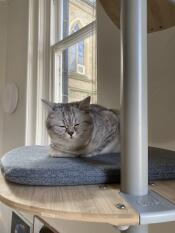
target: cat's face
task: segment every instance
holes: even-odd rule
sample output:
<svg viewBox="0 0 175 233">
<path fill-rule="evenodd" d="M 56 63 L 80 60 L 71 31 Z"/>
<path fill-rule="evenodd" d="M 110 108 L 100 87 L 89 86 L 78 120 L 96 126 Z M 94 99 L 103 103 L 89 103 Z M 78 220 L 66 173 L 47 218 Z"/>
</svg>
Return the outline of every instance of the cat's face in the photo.
<svg viewBox="0 0 175 233">
<path fill-rule="evenodd" d="M 90 98 L 87 98 L 82 101 L 74 103 L 62 104 L 55 104 L 49 103 L 50 105 L 50 111 L 46 122 L 46 126 L 51 139 L 53 143 L 55 143 L 63 147 L 65 146 L 67 150 L 73 148 L 71 149 L 79 148 L 88 143 L 92 132 L 93 124 L 92 119 L 89 113 Z"/>
</svg>

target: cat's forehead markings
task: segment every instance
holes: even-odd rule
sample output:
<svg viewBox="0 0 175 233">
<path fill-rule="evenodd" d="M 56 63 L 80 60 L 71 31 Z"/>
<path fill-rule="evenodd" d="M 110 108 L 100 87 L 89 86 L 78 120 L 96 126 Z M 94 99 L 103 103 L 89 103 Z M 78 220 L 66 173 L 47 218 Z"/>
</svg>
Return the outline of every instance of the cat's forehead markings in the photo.
<svg viewBox="0 0 175 233">
<path fill-rule="evenodd" d="M 65 123 L 70 124 L 74 123 L 75 122 L 76 114 L 75 107 L 67 104 L 62 106 L 63 107 L 61 111 L 62 112 L 62 116 L 64 120 Z"/>
<path fill-rule="evenodd" d="M 63 120 L 64 124 L 67 124 L 68 122 L 68 117 L 69 113 L 68 115 L 69 109 L 68 111 L 68 106 L 64 105 L 62 105 L 60 110 L 61 110 Z"/>
</svg>

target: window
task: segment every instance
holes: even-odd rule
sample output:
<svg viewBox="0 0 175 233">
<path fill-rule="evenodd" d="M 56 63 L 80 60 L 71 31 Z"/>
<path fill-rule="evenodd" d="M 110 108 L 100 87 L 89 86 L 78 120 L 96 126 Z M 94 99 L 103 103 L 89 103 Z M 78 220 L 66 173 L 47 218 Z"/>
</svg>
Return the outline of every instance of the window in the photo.
<svg viewBox="0 0 175 233">
<path fill-rule="evenodd" d="M 42 104 L 41 99 L 52 100 L 56 102 L 65 102 L 79 100 L 91 94 L 92 103 L 97 102 L 96 73 L 96 2 L 92 0 L 43 0 L 41 1 L 29 1 L 29 22 L 28 45 L 27 87 L 26 122 L 26 130 L 25 141 L 26 145 L 39 144 L 47 144 L 49 141 L 48 135 L 45 124 L 48 112 L 44 105 Z"/>
<path fill-rule="evenodd" d="M 51 10 L 52 46 L 52 64 L 53 96 L 54 101 L 59 102 L 68 102 L 80 100 L 90 95 L 93 103 L 97 102 L 97 92 L 96 69 L 96 2 L 93 0 L 53 0 Z"/>
<path fill-rule="evenodd" d="M 80 73 L 81 74 L 85 74 L 85 70 L 84 61 L 85 57 L 84 48 L 85 50 L 84 40 L 81 40 L 81 41 L 74 45 L 69 49 L 69 55 L 68 53 L 69 58 L 69 62 L 68 67 L 69 73 L 74 72 Z M 79 22 L 75 22 L 71 28 L 70 33 L 71 31 L 71 34 L 78 31 L 81 27 L 80 23 Z"/>
</svg>

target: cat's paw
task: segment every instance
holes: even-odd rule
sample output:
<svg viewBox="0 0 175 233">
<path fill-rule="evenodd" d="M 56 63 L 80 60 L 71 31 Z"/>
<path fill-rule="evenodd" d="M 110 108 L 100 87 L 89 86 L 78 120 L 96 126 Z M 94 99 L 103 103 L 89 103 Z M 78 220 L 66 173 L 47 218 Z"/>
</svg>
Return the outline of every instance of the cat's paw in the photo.
<svg viewBox="0 0 175 233">
<path fill-rule="evenodd" d="M 52 157 L 64 157 L 63 153 L 60 152 L 55 150 L 52 148 L 50 148 L 49 151 L 49 155 Z"/>
<path fill-rule="evenodd" d="M 51 157 L 60 158 L 67 158 L 78 157 L 72 154 L 66 154 L 62 152 L 55 150 L 52 148 L 50 148 L 49 153 L 49 154 Z"/>
</svg>

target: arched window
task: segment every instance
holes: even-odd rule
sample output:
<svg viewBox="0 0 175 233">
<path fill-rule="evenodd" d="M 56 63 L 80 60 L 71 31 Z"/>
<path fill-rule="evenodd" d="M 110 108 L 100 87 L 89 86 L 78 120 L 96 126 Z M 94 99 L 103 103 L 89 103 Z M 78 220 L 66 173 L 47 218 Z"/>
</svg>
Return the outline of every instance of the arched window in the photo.
<svg viewBox="0 0 175 233">
<path fill-rule="evenodd" d="M 79 72 L 78 69 L 80 67 L 82 68 L 84 65 L 84 50 L 85 52 L 84 40 L 81 41 L 74 45 L 70 47 L 69 52 L 69 71 L 72 72 Z M 71 33 L 71 34 L 77 31 L 81 28 L 81 26 L 79 22 L 77 22 L 73 24 L 70 31 Z"/>
</svg>

